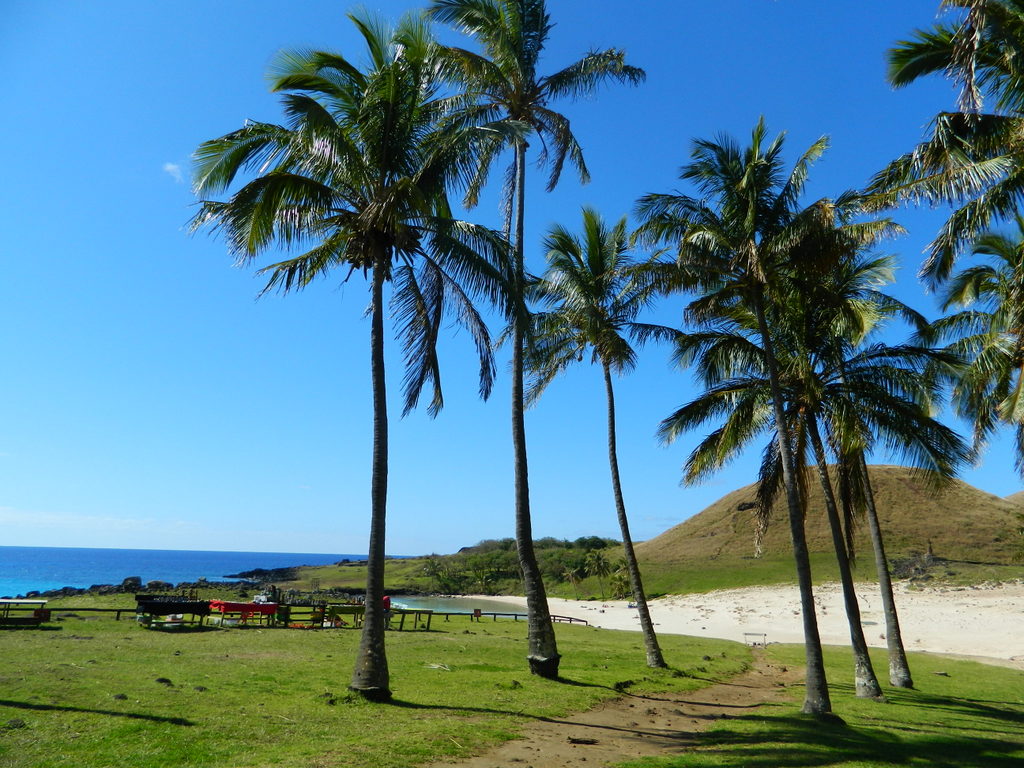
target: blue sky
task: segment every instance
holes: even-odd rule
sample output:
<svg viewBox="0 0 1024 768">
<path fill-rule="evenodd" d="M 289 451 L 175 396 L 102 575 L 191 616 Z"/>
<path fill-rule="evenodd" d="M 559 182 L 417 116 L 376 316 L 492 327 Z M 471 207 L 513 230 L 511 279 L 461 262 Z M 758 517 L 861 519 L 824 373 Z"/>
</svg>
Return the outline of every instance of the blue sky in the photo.
<svg viewBox="0 0 1024 768">
<path fill-rule="evenodd" d="M 361 52 L 343 2 L 77 3 L 48 0 L 7 0 L 0 24 L 0 65 L 7 75 L 0 97 L 5 158 L 0 293 L 0 528 L 5 545 L 96 546 L 356 553 L 366 550 L 370 459 L 367 285 L 329 279 L 295 296 L 255 298 L 262 284 L 249 270 L 234 268 L 222 241 L 186 232 L 195 201 L 189 185 L 190 157 L 197 145 L 252 120 L 280 120 L 277 99 L 266 90 L 266 65 L 281 48 L 327 48 L 358 58 Z M 553 72 L 592 48 L 621 47 L 649 76 L 641 88 L 613 87 L 577 104 L 561 104 L 584 148 L 594 180 L 583 187 L 568 173 L 555 193 L 545 194 L 536 173 L 528 193 L 528 260 L 539 269 L 541 233 L 555 221 L 574 227 L 586 203 L 617 219 L 644 193 L 674 189 L 692 139 L 727 131 L 743 140 L 762 113 L 773 131 L 788 131 L 789 158 L 826 133 L 833 147 L 812 173 L 811 198 L 861 185 L 887 161 L 914 145 L 932 114 L 953 104 L 953 86 L 939 78 L 895 93 L 884 82 L 884 50 L 936 16 L 936 0 L 721 0 L 715 3 L 587 0 L 548 0 L 555 26 L 543 67 Z M 389 348 L 392 419 L 388 552 L 397 554 L 448 552 L 481 539 L 513 535 L 507 381 L 503 375 L 489 404 L 478 402 L 466 335 L 443 342 L 447 409 L 434 421 L 421 412 L 398 420 L 401 370 L 395 346 Z M 598 369 L 583 366 L 553 385 L 527 418 L 535 534 L 572 538 L 593 534 L 618 537 L 607 475 L 603 391 Z M 666 448 L 654 441 L 657 422 L 694 393 L 687 373 L 669 369 L 667 349 L 650 348 L 633 374 L 617 382 L 622 478 L 636 539 L 650 538 L 754 478 L 757 455 L 743 457 L 702 487 L 680 488 L 680 465 L 699 435 Z M 897 295 L 932 316 L 936 306 L 914 280 L 922 250 L 942 220 L 942 210 L 900 210 L 895 216 L 910 232 L 890 248 L 902 258 Z M 1000 496 L 1022 488 L 1004 438 L 963 479 Z M 493 194 L 468 216 L 496 227 L 500 219 Z M 390 18 L 420 4 L 397 1 L 365 3 Z M 679 302 L 663 305 L 655 319 L 676 322 Z"/>
</svg>

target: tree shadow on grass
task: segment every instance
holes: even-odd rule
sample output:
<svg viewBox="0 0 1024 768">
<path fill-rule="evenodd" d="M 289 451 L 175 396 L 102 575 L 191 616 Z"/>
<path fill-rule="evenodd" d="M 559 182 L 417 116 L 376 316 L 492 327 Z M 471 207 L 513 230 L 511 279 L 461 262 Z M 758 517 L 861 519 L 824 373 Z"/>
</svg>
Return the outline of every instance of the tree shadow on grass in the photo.
<svg viewBox="0 0 1024 768">
<path fill-rule="evenodd" d="M 19 624 L 15 625 L 3 624 L 0 627 L 0 631 L 23 631 L 46 632 L 62 631 L 64 627 L 49 625 L 35 625 L 27 624 L 23 625 Z"/>
<path fill-rule="evenodd" d="M 932 768 L 959 768 L 983 765 L 987 768 L 1021 768 L 1021 742 L 1005 739 L 979 738 L 947 731 L 938 734 L 935 730 L 907 736 L 871 728 L 836 725 L 798 716 L 743 716 L 733 720 L 747 720 L 760 726 L 750 730 L 719 729 L 704 735 L 700 740 L 699 755 L 720 755 L 732 764 L 753 768 L 800 768 L 871 764 L 883 764 L 887 766 L 928 766 Z"/>
<path fill-rule="evenodd" d="M 938 710 L 950 714 L 972 719 L 975 722 L 967 727 L 978 731 L 977 718 L 990 721 L 998 726 L 998 732 L 1005 732 L 1005 725 L 1024 726 L 1024 707 L 1016 702 L 985 700 L 941 695 L 928 693 L 917 690 L 890 689 L 885 692 L 886 702 L 891 706 L 914 709 Z M 854 695 L 854 686 L 844 683 L 829 683 L 834 699 Z M 888 720 L 885 716 L 884 710 L 879 710 L 880 718 Z"/>
<path fill-rule="evenodd" d="M 579 722 L 571 719 L 577 712 L 564 717 L 555 717 L 532 714 L 519 710 L 505 710 L 481 707 L 426 704 L 390 699 L 385 705 L 400 708 L 431 711 L 443 711 L 453 713 L 476 714 L 486 714 L 518 717 L 536 722 L 551 723 L 561 725 L 580 725 L 596 731 L 612 732 L 632 736 L 666 738 L 666 732 L 653 729 L 649 729 L 627 724 L 619 725 Z M 672 731 L 671 738 L 680 742 L 692 742 L 693 734 L 685 731 Z"/>
<path fill-rule="evenodd" d="M 184 718 L 176 717 L 168 717 L 128 712 L 121 712 L 109 710 L 94 709 L 57 705 L 38 704 L 0 699 L 0 707 L 9 707 L 17 709 L 40 711 L 73 712 L 80 713 L 97 714 L 171 724 L 189 727 L 197 724 Z"/>
<path fill-rule="evenodd" d="M 895 696 L 890 697 L 893 703 L 910 706 L 918 705 L 933 709 L 939 709 L 950 713 L 973 717 L 979 717 L 997 721 L 1001 724 L 1010 724 L 1024 727 L 1024 708 L 1014 703 L 945 696 L 916 692 L 913 699 L 902 699 Z"/>
<path fill-rule="evenodd" d="M 168 635 L 191 634 L 214 632 L 224 632 L 248 629 L 250 627 L 238 626 L 197 625 L 178 625 L 171 627 L 154 626 L 144 627 L 149 631 Z M 252 628 L 260 628 L 254 624 Z"/>
</svg>

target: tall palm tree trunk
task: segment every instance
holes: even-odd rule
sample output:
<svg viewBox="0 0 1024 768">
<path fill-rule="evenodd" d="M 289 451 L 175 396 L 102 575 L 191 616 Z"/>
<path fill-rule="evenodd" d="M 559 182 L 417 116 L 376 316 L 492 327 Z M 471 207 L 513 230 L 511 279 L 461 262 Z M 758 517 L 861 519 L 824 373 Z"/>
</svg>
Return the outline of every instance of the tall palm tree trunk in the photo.
<svg viewBox="0 0 1024 768">
<path fill-rule="evenodd" d="M 513 318 L 512 381 L 512 433 L 514 456 L 515 533 L 519 561 L 523 576 L 527 610 L 528 638 L 528 660 L 531 673 L 550 679 L 557 678 L 560 658 L 547 602 L 546 594 L 534 549 L 530 509 L 527 453 L 525 429 L 524 374 L 525 313 L 524 300 L 525 273 L 523 243 L 524 236 L 525 142 L 517 142 L 515 152 L 515 276 Z"/>
<path fill-rule="evenodd" d="M 769 375 L 769 381 L 787 503 L 793 549 L 801 601 L 801 610 L 805 641 L 806 672 L 805 677 L 805 697 L 802 709 L 804 713 L 817 715 L 831 713 L 831 702 L 824 668 L 822 648 L 816 618 L 809 553 L 807 548 L 803 513 L 793 471 L 794 464 L 789 437 L 787 433 L 779 375 L 763 304 L 763 295 L 758 291 L 753 301 Z"/>
<path fill-rule="evenodd" d="M 383 288 L 385 277 L 385 256 L 381 252 L 375 260 L 372 277 L 371 372 L 373 399 L 373 447 L 371 493 L 371 520 L 367 570 L 367 583 L 365 599 L 365 619 L 350 689 L 371 700 L 380 701 L 390 700 L 389 673 L 385 650 L 385 617 L 383 608 L 388 457 L 388 429 L 384 359 Z"/>
<path fill-rule="evenodd" d="M 667 668 L 650 616 L 639 568 L 630 534 L 621 486 L 617 457 L 616 421 L 614 393 L 610 369 L 607 363 L 603 363 L 603 368 L 607 400 L 608 422 L 608 446 L 610 470 L 616 509 L 633 596 L 639 615 L 646 651 L 647 665 L 653 668 Z"/>
<path fill-rule="evenodd" d="M 836 500 L 826 464 L 827 459 L 814 414 L 807 412 L 804 416 L 815 457 L 817 470 L 824 495 L 827 514 L 837 559 L 844 598 L 844 603 L 849 625 L 855 666 L 855 690 L 858 697 L 881 698 L 882 692 L 871 663 L 861 621 L 858 599 L 855 590 L 843 531 Z"/>
<path fill-rule="evenodd" d="M 863 479 L 866 505 L 866 514 L 875 560 L 886 627 L 886 637 L 888 652 L 890 685 L 902 688 L 913 688 L 913 682 L 903 643 L 888 564 L 884 548 L 884 544 L 865 458 L 862 452 L 859 457 Z"/>
</svg>

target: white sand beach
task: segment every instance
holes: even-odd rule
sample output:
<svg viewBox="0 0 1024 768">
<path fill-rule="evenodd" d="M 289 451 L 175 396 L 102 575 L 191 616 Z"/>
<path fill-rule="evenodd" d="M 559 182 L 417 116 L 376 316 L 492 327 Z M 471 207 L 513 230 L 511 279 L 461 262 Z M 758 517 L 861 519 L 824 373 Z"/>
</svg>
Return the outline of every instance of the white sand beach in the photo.
<svg viewBox="0 0 1024 768">
<path fill-rule="evenodd" d="M 994 586 L 958 587 L 917 587 L 902 583 L 894 585 L 903 638 L 907 650 L 972 657 L 1024 669 L 1024 581 Z M 797 586 L 776 586 L 724 590 L 703 594 L 663 597 L 649 603 L 657 632 L 692 635 L 741 641 L 761 640 L 762 633 L 767 643 L 800 643 L 803 639 Z M 626 601 L 580 601 L 549 598 L 551 614 L 585 619 L 592 625 L 612 629 L 639 630 L 638 614 Z M 820 633 L 824 644 L 843 645 L 850 643 L 840 584 L 826 584 L 814 589 Z M 865 635 L 870 645 L 885 647 L 885 626 L 877 584 L 857 584 Z M 523 605 L 523 598 L 497 598 L 492 596 L 486 598 Z"/>
</svg>

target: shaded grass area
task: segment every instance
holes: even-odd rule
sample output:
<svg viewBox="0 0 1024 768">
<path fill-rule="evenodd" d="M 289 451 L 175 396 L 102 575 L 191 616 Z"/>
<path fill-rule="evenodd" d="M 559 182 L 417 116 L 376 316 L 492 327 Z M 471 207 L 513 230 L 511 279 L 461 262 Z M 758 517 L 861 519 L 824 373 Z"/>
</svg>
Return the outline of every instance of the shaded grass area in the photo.
<svg viewBox="0 0 1024 768">
<path fill-rule="evenodd" d="M 845 720 L 845 724 L 821 722 L 799 714 L 804 690 L 794 685 L 790 703 L 763 706 L 751 714 L 726 719 L 697 738 L 698 746 L 683 755 L 625 763 L 630 768 L 691 768 L 709 766 L 724 768 L 794 768 L 809 767 L 872 768 L 884 766 L 933 766 L 939 768 L 1018 768 L 1024 764 L 1024 672 L 921 654 L 910 655 L 917 690 L 885 689 L 886 702 L 858 700 L 853 697 L 851 653 L 843 649 L 826 649 L 826 662 L 835 713 Z M 803 663 L 802 647 L 775 646 L 768 651 L 780 663 L 796 665 Z M 886 663 L 884 651 L 871 654 L 877 671 L 884 673 Z"/>
<path fill-rule="evenodd" d="M 640 634 L 559 625 L 563 681 L 551 682 L 528 675 L 524 621 L 472 622 L 462 618 L 436 622 L 432 631 L 389 632 L 387 638 L 395 701 L 391 704 L 371 704 L 346 692 L 359 633 L 351 630 L 221 629 L 154 631 L 104 616 L 65 617 L 44 630 L 0 630 L 0 764 L 8 768 L 131 766 L 135 768 L 174 766 L 406 766 L 471 753 L 508 738 L 529 721 L 582 710 L 616 695 L 616 685 L 636 691 L 690 690 L 741 671 L 750 661 L 746 647 L 722 641 L 667 636 L 662 642 L 675 674 L 647 669 Z"/>
</svg>

